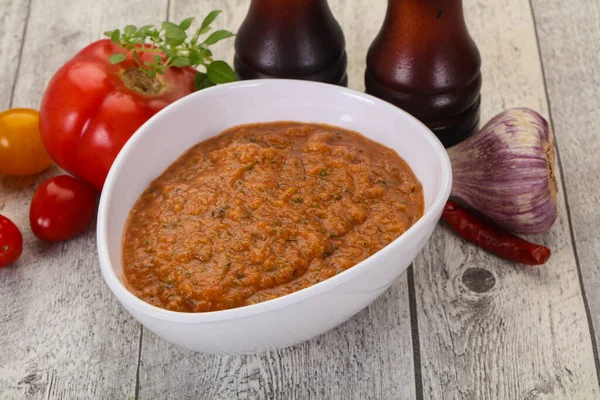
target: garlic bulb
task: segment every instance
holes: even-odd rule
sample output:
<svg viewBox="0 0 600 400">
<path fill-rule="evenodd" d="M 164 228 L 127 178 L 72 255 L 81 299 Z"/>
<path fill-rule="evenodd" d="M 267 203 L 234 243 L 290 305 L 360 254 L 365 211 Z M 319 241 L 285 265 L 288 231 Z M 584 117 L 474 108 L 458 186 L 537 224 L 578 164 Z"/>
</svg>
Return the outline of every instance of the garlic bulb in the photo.
<svg viewBox="0 0 600 400">
<path fill-rule="evenodd" d="M 525 108 L 514 108 L 503 111 L 491 120 L 476 134 L 448 150 L 453 170 L 453 181 L 452 196 L 456 196 L 501 226 L 513 231 L 528 234 L 542 233 L 547 231 L 557 219 L 557 185 L 554 173 L 555 163 L 554 139 L 551 127 L 545 119 L 535 111 Z"/>
</svg>

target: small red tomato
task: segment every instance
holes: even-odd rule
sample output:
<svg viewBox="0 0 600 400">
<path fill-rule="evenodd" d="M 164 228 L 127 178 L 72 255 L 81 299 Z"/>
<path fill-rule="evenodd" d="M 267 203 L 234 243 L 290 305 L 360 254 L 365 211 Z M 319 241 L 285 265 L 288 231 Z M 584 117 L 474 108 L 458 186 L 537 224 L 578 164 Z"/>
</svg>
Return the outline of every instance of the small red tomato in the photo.
<svg viewBox="0 0 600 400">
<path fill-rule="evenodd" d="M 0 268 L 1 268 L 10 264 L 17 260 L 20 256 L 22 252 L 23 241 L 22 234 L 14 223 L 9 219 L 1 215 L 0 216 Z"/>
<path fill-rule="evenodd" d="M 83 232 L 89 225 L 95 213 L 96 203 L 96 192 L 89 184 L 67 175 L 61 175 L 49 179 L 43 182 L 34 194 L 30 208 L 30 223 L 32 231 L 38 238 L 51 242 L 55 242 L 67 240 Z"/>
</svg>

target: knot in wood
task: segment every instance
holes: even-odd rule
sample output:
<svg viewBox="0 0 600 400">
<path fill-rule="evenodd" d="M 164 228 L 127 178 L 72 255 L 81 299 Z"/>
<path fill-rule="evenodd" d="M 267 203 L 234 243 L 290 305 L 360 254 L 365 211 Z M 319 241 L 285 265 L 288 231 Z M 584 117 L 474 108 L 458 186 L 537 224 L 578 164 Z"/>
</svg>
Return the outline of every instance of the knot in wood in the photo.
<svg viewBox="0 0 600 400">
<path fill-rule="evenodd" d="M 480 268 L 469 268 L 463 273 L 462 277 L 462 281 L 465 286 L 470 290 L 477 293 L 484 293 L 490 290 L 495 286 L 496 280 L 494 276 L 490 271 Z"/>
</svg>

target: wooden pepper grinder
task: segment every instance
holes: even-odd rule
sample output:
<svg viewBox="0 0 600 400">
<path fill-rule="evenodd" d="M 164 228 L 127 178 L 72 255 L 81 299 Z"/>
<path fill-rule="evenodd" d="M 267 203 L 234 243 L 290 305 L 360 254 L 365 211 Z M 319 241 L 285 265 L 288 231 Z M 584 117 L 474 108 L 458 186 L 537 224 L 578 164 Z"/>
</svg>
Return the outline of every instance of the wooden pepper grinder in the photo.
<svg viewBox="0 0 600 400">
<path fill-rule="evenodd" d="M 478 128 L 479 118 L 481 79 L 480 69 L 481 61 L 478 49 L 469 34 L 464 20 L 462 0 L 388 0 L 388 7 L 383 26 L 368 51 L 365 78 L 366 91 L 405 110 L 422 121 L 435 133 L 445 146 L 449 147 L 467 138 Z"/>
<path fill-rule="evenodd" d="M 344 35 L 339 25 L 333 16 L 326 0 L 251 0 L 249 11 L 236 36 L 234 66 L 239 79 L 275 78 L 289 78 L 324 82 L 346 86 L 347 82 L 346 68 L 347 64 Z"/>
</svg>

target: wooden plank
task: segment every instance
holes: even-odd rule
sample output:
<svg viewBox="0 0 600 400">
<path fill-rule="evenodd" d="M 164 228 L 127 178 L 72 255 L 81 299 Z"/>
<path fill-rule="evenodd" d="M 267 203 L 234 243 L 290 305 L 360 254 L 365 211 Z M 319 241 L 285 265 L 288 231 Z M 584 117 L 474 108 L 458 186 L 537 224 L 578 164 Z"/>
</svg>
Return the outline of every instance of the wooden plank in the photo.
<svg viewBox="0 0 600 400">
<path fill-rule="evenodd" d="M 248 399 L 263 398 L 287 400 L 292 399 L 307 399 L 415 398 L 415 387 L 409 307 L 406 277 L 403 276 L 379 299 L 367 309 L 337 329 L 298 346 L 266 354 L 238 357 L 204 356 L 174 347 L 144 329 L 140 368 L 140 399 L 164 398 L 169 399 Z M 344 6 L 343 0 L 331 0 L 330 5 L 346 34 L 349 63 L 349 86 L 363 91 L 363 78 L 366 50 L 380 27 L 385 9 L 385 1 L 380 1 L 376 7 L 357 8 Z M 220 28 L 237 29 L 246 14 L 248 1 L 218 1 L 172 0 L 170 14 L 172 20 L 177 21 L 192 15 L 201 18 L 211 9 L 220 8 L 224 10 L 217 23 Z M 215 49 L 214 54 L 229 61 L 233 58 L 232 42 L 223 42 Z M 359 30 L 352 27 L 361 26 Z"/>
<path fill-rule="evenodd" d="M 589 307 L 589 313 L 595 329 L 595 343 L 600 340 L 600 248 L 596 227 L 600 226 L 600 213 L 597 208 L 600 197 L 600 158 L 600 137 L 598 133 L 597 124 L 600 119 L 600 95 L 597 90 L 600 85 L 600 42 L 597 37 L 600 30 L 600 3 L 594 0 L 583 0 L 568 2 L 557 2 L 545 0 L 534 0 L 532 3 L 545 75 L 552 119 L 559 145 L 565 189 L 581 273 L 581 277 Z"/>
<path fill-rule="evenodd" d="M 580 287 L 565 205 L 561 197 L 559 207 L 559 220 L 549 233 L 532 239 L 552 247 L 553 256 L 546 265 L 538 267 L 520 267 L 486 255 L 480 250 L 464 242 L 444 228 L 438 230 L 414 265 L 422 366 L 424 397 L 434 399 L 458 398 L 479 399 L 505 399 L 564 398 L 591 399 L 600 396 L 592 349 L 592 344 Z M 482 112 L 483 122 L 506 107 L 529 106 L 548 116 L 547 104 L 531 11 L 527 0 L 509 0 L 505 2 L 492 2 L 481 0 L 465 0 L 464 5 L 470 30 L 482 53 L 484 78 Z M 556 29 L 556 39 L 571 24 L 565 24 Z M 549 25 L 562 18 L 557 10 Z"/>
<path fill-rule="evenodd" d="M 36 177 L 19 179 L 0 177 L 0 212 L 18 224 L 24 235 L 24 254 L 17 264 L 0 270 L 0 322 L 0 396 L 4 399 L 42 399 L 69 398 L 126 399 L 135 396 L 140 328 L 114 298 L 101 277 L 97 260 L 94 227 L 83 235 L 69 242 L 53 245 L 42 243 L 34 238 L 28 226 L 28 205 L 34 189 L 42 180 L 58 172 L 57 167 Z M 131 23 L 162 20 L 166 13 L 166 0 L 153 2 L 112 0 L 102 2 L 71 0 L 32 0 L 19 73 L 14 93 L 13 105 L 38 107 L 46 83 L 58 67 L 85 45 L 101 37 L 103 30 Z M 11 35 L 15 28 L 22 25 L 24 12 L 14 2 L 10 2 L 9 18 L 20 18 L 9 22 L 10 31 L 0 30 Z M 12 75 L 2 73 L 0 87 L 10 87 Z M 8 104 L 3 93 L 2 104 Z M 4 44 L 0 59 L 4 59 Z"/>
<path fill-rule="evenodd" d="M 301 399 L 396 399 L 415 398 L 412 365 L 404 366 L 406 359 L 412 360 L 412 348 L 404 344 L 406 327 L 401 322 L 410 319 L 405 306 L 408 301 L 405 280 L 398 280 L 391 289 L 365 310 L 341 326 L 317 338 L 293 347 L 260 355 L 238 356 L 208 356 L 181 349 L 168 343 L 146 330 L 143 336 L 139 399 L 204 399 L 208 400 L 245 399 L 269 399 L 278 400 Z"/>
<path fill-rule="evenodd" d="M 0 0 L 0 41 L 0 70 L 2 73 L 0 80 L 0 111 L 10 107 L 11 95 L 13 88 L 16 74 L 20 64 L 20 54 L 22 39 L 25 31 L 29 5 L 27 1 L 13 0 Z"/>
</svg>

